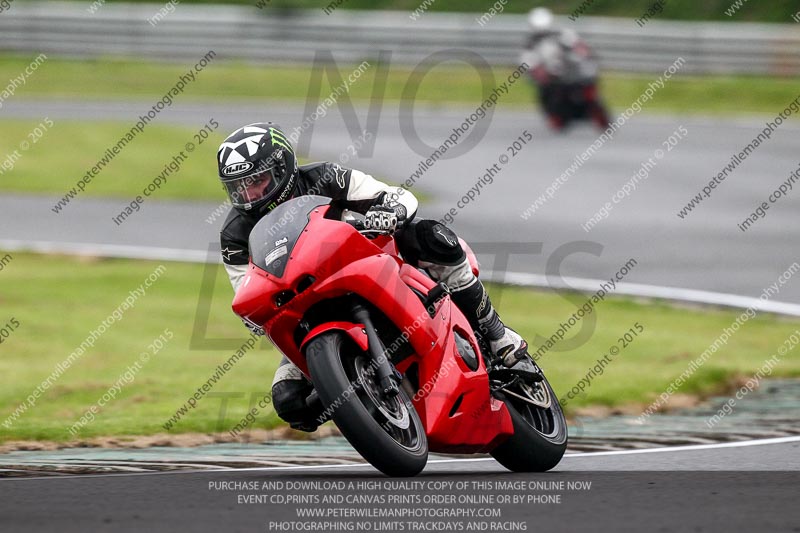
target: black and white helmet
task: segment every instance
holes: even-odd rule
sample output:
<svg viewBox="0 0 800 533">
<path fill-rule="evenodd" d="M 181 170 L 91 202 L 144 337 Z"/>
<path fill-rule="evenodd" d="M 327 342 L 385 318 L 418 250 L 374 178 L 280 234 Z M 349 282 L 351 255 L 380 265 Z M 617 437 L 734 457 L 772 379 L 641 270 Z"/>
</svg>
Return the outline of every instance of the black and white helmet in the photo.
<svg viewBox="0 0 800 533">
<path fill-rule="evenodd" d="M 554 17 L 552 13 L 549 9 L 542 7 L 538 7 L 531 10 L 528 15 L 528 21 L 530 26 L 534 33 L 546 33 L 552 31 L 554 23 Z"/>
<path fill-rule="evenodd" d="M 298 171 L 297 163 L 291 143 L 278 125 L 270 122 L 262 122 L 241 127 L 228 136 L 220 146 L 218 152 L 219 176 L 234 208 L 250 215 L 262 216 L 281 203 L 289 199 L 294 191 L 297 184 Z"/>
</svg>

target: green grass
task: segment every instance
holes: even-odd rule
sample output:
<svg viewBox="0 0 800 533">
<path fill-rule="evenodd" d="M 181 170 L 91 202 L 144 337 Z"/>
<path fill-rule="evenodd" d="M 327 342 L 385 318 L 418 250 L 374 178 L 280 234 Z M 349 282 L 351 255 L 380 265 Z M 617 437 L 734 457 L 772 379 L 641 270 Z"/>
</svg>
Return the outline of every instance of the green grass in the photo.
<svg viewBox="0 0 800 533">
<path fill-rule="evenodd" d="M 188 142 L 197 142 L 191 137 L 204 125 L 199 123 L 196 129 L 157 125 L 151 125 L 133 141 L 101 172 L 88 184 L 83 194 L 94 196 L 112 196 L 132 199 L 157 177 L 179 152 L 184 151 L 187 157 L 178 173 L 167 177 L 167 182 L 149 198 L 156 199 L 224 200 L 225 196 L 217 177 L 216 150 L 223 138 L 219 131 L 213 134 L 192 153 L 185 152 L 184 146 Z M 74 122 L 57 120 L 40 141 L 24 152 L 20 151 L 21 157 L 12 170 L 6 173 L 0 183 L 0 190 L 7 191 L 63 195 L 103 157 L 106 149 L 111 146 L 133 126 L 128 123 L 106 122 Z M 39 122 L 8 120 L 0 122 L 0 154 L 12 153 Z"/>
<path fill-rule="evenodd" d="M 104 100 L 141 99 L 144 111 L 150 108 L 191 65 L 108 59 L 94 61 L 78 61 L 52 58 L 45 62 L 28 81 L 11 99 L 35 99 Z M 753 112 L 775 114 L 798 95 L 795 79 L 747 76 L 677 76 L 672 78 L 644 108 L 645 112 L 663 112 L 733 114 Z M 293 100 L 301 102 L 307 100 L 313 71 L 319 73 L 321 69 L 298 65 L 258 65 L 218 61 L 199 74 L 196 82 L 190 84 L 177 101 L 220 100 L 248 101 Z M 381 97 L 390 103 L 403 99 L 404 92 L 416 87 L 416 101 L 439 105 L 478 106 L 482 99 L 481 81 L 477 71 L 461 63 L 444 63 L 419 80 L 410 67 L 390 65 L 385 87 L 375 86 L 375 75 L 379 67 L 371 58 L 372 66 L 351 86 L 350 95 L 354 100 L 364 101 Z M 603 93 L 612 110 L 621 111 L 633 102 L 657 76 L 606 73 L 603 78 Z M 499 107 L 532 109 L 533 91 L 527 80 L 521 79 L 500 99 Z M 5 55 L 0 62 L 0 79 L 13 78 L 23 70 L 32 58 Z M 337 84 L 325 76 L 318 94 L 311 95 L 315 103 L 324 99 Z M 511 69 L 495 68 L 494 73 L 497 84 L 504 81 Z M 353 71 L 354 65 L 341 64 L 336 67 L 344 78 Z"/>
<path fill-rule="evenodd" d="M 203 270 L 202 266 L 165 262 L 166 271 L 137 303 L 88 350 L 29 411 L 23 414 L 9 432 L 0 422 L 0 439 L 69 440 L 68 427 L 98 400 L 149 344 L 169 327 L 175 337 L 141 369 L 134 380 L 79 435 L 85 436 L 164 433 L 162 425 L 232 353 L 233 349 L 202 350 L 189 348 Z M 14 316 L 21 325 L 0 348 L 0 373 L 7 377 L 0 395 L 2 421 L 95 329 L 155 270 L 159 263 L 116 260 L 93 261 L 57 256 L 14 255 L 14 260 L 6 266 L 0 278 L 0 306 L 3 325 Z M 248 399 L 231 400 L 224 431 L 246 412 L 251 391 L 268 391 L 279 356 L 272 347 L 248 353 L 214 388 L 215 392 L 245 392 Z M 228 338 L 232 345 L 240 345 L 247 337 L 247 331 L 230 311 L 231 289 L 224 271 L 219 268 L 207 334 L 208 338 Z M 221 402 L 219 398 L 204 398 L 193 413 L 175 427 L 179 432 L 215 430 Z M 277 421 L 272 414 L 269 423 Z"/>
<path fill-rule="evenodd" d="M 686 114 L 707 114 L 724 116 L 755 113 L 774 116 L 800 95 L 796 80 L 789 78 L 776 78 L 752 76 L 683 76 L 677 75 L 665 82 L 664 88 L 658 90 L 653 99 L 643 104 L 643 114 L 652 111 Z M 618 114 L 635 101 L 657 76 L 616 75 L 606 77 L 603 81 L 602 93 L 608 98 L 612 114 Z"/>
<path fill-rule="evenodd" d="M 225 195 L 217 176 L 216 151 L 227 132 L 215 131 L 191 153 L 183 149 L 187 142 L 198 143 L 193 136 L 204 125 L 199 123 L 196 129 L 172 126 L 150 125 L 139 135 L 90 182 L 83 193 L 88 196 L 119 197 L 132 200 L 160 174 L 179 152 L 183 151 L 186 157 L 178 173 L 168 175 L 166 183 L 145 201 L 170 199 L 191 200 L 225 200 Z M 56 121 L 38 142 L 25 151 L 19 151 L 21 158 L 0 178 L 0 191 L 63 195 L 74 186 L 103 156 L 106 150 L 131 128 L 131 123 Z M 36 126 L 40 121 L 0 120 L 0 154 L 11 154 Z M 421 203 L 429 200 L 425 193 L 414 191 Z"/>
<path fill-rule="evenodd" d="M 21 325 L 0 347 L 0 374 L 7 377 L 0 392 L 0 441 L 23 439 L 69 441 L 68 427 L 90 407 L 167 327 L 175 336 L 98 415 L 81 433 L 81 437 L 155 434 L 163 432 L 162 425 L 234 350 L 228 349 L 201 350 L 189 348 L 204 266 L 165 262 L 166 271 L 137 303 L 23 415 L 7 430 L 1 422 L 88 336 L 160 263 L 119 260 L 92 260 L 58 256 L 15 254 L 0 274 L 0 325 L 16 319 Z M 684 310 L 660 304 L 640 304 L 625 298 L 609 298 L 597 308 L 597 326 L 588 343 L 574 350 L 549 354 L 541 361 L 556 390 L 562 394 L 574 385 L 616 339 L 637 321 L 645 327 L 644 333 L 611 363 L 584 396 L 573 401 L 567 409 L 596 404 L 615 406 L 647 402 L 659 393 L 734 320 L 735 312 Z M 700 394 L 720 389 L 732 376 L 752 374 L 792 331 L 798 329 L 798 323 L 764 315 L 750 321 L 688 381 L 681 392 Z M 243 393 L 229 401 L 224 419 L 219 423 L 221 399 L 206 396 L 172 431 L 177 432 L 227 431 L 248 411 L 251 393 L 268 390 L 279 355 L 273 348 L 265 345 L 244 357 L 212 390 L 217 393 Z M 576 308 L 561 294 L 495 287 L 491 291 L 504 319 L 530 339 L 551 334 Z M 231 345 L 238 345 L 246 339 L 246 330 L 230 311 L 231 290 L 221 267 L 217 273 L 206 337 L 231 339 Z M 785 356 L 774 374 L 782 376 L 800 376 L 800 358 Z M 273 413 L 258 422 L 259 427 L 276 425 L 277 419 Z M 569 300 L 580 301 L 585 297 L 572 295 Z"/>
</svg>

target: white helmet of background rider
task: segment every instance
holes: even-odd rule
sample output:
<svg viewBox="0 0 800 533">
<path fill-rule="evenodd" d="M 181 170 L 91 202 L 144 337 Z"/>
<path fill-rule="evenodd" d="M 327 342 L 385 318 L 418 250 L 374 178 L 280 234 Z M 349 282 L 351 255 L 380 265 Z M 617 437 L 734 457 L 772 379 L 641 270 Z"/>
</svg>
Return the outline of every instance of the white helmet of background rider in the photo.
<svg viewBox="0 0 800 533">
<path fill-rule="evenodd" d="M 554 18 L 552 13 L 548 8 L 538 7 L 531 10 L 528 15 L 528 21 L 531 27 L 534 32 L 546 32 L 552 29 Z"/>
</svg>

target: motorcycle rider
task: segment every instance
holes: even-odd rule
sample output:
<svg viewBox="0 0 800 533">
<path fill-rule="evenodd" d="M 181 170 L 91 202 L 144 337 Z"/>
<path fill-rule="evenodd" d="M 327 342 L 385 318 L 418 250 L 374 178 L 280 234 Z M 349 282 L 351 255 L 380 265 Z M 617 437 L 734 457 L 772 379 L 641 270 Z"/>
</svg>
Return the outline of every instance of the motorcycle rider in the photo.
<svg viewBox="0 0 800 533">
<path fill-rule="evenodd" d="M 571 115 L 570 103 L 567 96 L 571 91 L 596 90 L 598 68 L 590 49 L 572 29 L 554 27 L 554 18 L 552 12 L 545 8 L 535 8 L 529 12 L 528 20 L 532 31 L 527 40 L 521 60 L 529 66 L 531 76 L 537 86 L 540 104 L 547 115 L 550 126 L 557 130 L 562 130 L 566 125 L 564 118 Z M 599 126 L 605 128 L 608 122 L 605 111 L 600 105 L 590 110 Z"/>
<path fill-rule="evenodd" d="M 384 230 L 395 235 L 397 246 L 405 261 L 426 270 L 433 279 L 444 283 L 450 290 L 452 299 L 477 331 L 481 331 L 488 340 L 493 354 L 509 368 L 528 355 L 526 342 L 516 332 L 504 326 L 492 305 L 482 283 L 474 274 L 456 234 L 446 226 L 435 221 L 415 217 L 419 203 L 410 192 L 383 183 L 363 172 L 326 162 L 298 166 L 292 144 L 277 124 L 268 122 L 246 125 L 231 133 L 219 147 L 218 156 L 219 177 L 233 205 L 221 229 L 221 252 L 224 266 L 235 292 L 239 288 L 246 274 L 249 256 L 248 240 L 250 232 L 257 222 L 278 205 L 292 198 L 310 194 L 330 197 L 343 211 L 345 217 L 349 211 L 363 214 L 366 228 Z M 272 383 L 272 400 L 278 415 L 296 429 L 313 432 L 318 425 L 319 412 L 307 406 L 305 400 L 314 388 L 297 367 L 284 356 Z"/>
</svg>

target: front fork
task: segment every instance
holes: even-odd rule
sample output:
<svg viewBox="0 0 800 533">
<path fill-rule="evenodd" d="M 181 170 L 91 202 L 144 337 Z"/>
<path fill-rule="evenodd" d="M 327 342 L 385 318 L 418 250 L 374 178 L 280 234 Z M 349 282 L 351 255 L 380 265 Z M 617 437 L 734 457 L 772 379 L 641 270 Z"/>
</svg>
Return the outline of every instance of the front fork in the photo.
<svg viewBox="0 0 800 533">
<path fill-rule="evenodd" d="M 400 391 L 397 380 L 395 376 L 395 371 L 388 358 L 369 314 L 368 310 L 360 304 L 354 304 L 352 310 L 355 321 L 364 325 L 365 331 L 368 341 L 368 351 L 371 361 L 371 366 L 375 369 L 375 373 L 378 379 L 378 384 L 383 394 L 388 398 L 392 398 L 398 395 Z"/>
</svg>

